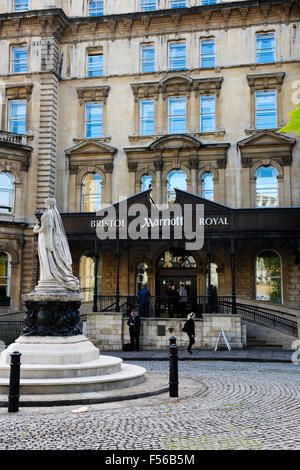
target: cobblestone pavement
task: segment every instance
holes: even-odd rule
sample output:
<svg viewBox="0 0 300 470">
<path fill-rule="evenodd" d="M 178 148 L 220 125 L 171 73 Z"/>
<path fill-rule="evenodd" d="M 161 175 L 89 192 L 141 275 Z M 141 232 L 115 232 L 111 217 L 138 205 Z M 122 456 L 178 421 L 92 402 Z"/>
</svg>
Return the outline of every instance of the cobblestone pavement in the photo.
<svg viewBox="0 0 300 470">
<path fill-rule="evenodd" d="M 0 409 L 0 450 L 54 449 L 71 450 L 118 450 L 138 450 L 142 449 L 167 450 L 280 449 L 300 449 L 299 417 L 300 413 L 300 365 L 275 363 L 269 364 L 254 363 L 185 361 L 179 364 L 179 376 L 196 379 L 202 392 L 185 398 L 173 399 L 165 395 L 131 401 L 97 405 L 91 405 L 87 407 L 25 408 L 14 414 L 8 414 L 7 410 Z M 146 367 L 149 371 L 168 374 L 168 362 L 141 362 L 136 364 Z"/>
</svg>

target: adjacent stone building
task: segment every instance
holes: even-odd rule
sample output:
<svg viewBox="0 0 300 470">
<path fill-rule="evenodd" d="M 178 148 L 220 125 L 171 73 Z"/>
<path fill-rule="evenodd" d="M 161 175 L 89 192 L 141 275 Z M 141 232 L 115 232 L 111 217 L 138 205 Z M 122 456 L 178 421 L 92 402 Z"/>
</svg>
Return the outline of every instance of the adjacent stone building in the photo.
<svg viewBox="0 0 300 470">
<path fill-rule="evenodd" d="M 147 283 L 153 296 L 162 296 L 171 285 L 186 284 L 189 296 L 206 296 L 209 284 L 219 296 L 231 296 L 234 288 L 238 298 L 300 308 L 300 229 L 299 216 L 300 136 L 278 132 L 289 120 L 289 112 L 295 108 L 300 98 L 300 0 L 252 0 L 216 3 L 210 0 L 103 0 L 0 0 L 0 100 L 0 202 L 1 310 L 17 311 L 22 308 L 21 293 L 29 292 L 35 286 L 38 276 L 35 238 L 32 232 L 35 211 L 42 210 L 46 196 L 55 196 L 60 210 L 64 214 L 74 263 L 74 273 L 79 276 L 88 310 L 91 306 L 97 278 L 97 296 L 134 295 L 142 283 Z M 151 198 L 156 204 L 173 203 L 176 196 L 175 188 L 199 197 L 208 212 L 217 211 L 219 217 L 234 210 L 255 215 L 254 227 L 265 233 L 247 240 L 240 237 L 238 226 L 229 227 L 234 240 L 235 286 L 232 285 L 232 243 L 212 234 L 212 245 L 192 253 L 185 252 L 181 243 L 166 240 L 164 244 L 139 243 L 122 246 L 117 257 L 115 244 L 101 245 L 89 230 L 80 232 L 75 227 L 82 215 L 89 221 L 99 209 L 151 189 Z M 266 212 L 278 218 L 278 225 L 264 225 Z"/>
</svg>

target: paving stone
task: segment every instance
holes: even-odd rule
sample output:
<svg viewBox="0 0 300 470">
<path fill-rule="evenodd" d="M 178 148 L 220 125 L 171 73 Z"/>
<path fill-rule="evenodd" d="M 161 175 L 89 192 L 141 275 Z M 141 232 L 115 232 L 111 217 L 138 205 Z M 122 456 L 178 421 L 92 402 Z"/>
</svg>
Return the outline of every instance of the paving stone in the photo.
<svg viewBox="0 0 300 470">
<path fill-rule="evenodd" d="M 241 450 L 282 449 L 299 450 L 300 446 L 299 418 L 300 412 L 300 364 L 215 361 L 186 361 L 179 362 L 180 395 L 178 399 L 170 398 L 168 394 L 152 397 L 115 403 L 88 406 L 86 412 L 74 414 L 74 407 L 36 408 L 21 409 L 18 413 L 9 413 L 4 409 L 0 409 L 0 450 L 18 450 L 40 449 L 65 450 L 79 449 L 86 450 L 102 449 L 109 450 L 136 450 L 140 449 L 167 450 Z M 168 361 L 136 361 L 130 362 L 146 367 L 148 371 L 168 377 Z M 190 380 L 192 391 L 188 387 L 182 388 L 186 380 Z"/>
</svg>

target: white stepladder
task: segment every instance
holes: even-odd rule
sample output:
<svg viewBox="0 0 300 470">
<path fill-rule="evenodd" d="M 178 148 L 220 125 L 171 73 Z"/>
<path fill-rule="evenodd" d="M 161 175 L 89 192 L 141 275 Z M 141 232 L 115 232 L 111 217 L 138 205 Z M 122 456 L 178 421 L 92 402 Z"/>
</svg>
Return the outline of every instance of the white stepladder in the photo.
<svg viewBox="0 0 300 470">
<path fill-rule="evenodd" d="M 231 346 L 230 345 L 227 337 L 224 331 L 222 330 L 221 330 L 218 337 L 215 348 L 215 352 L 217 350 L 218 346 L 221 336 L 223 336 L 225 343 L 229 351 L 231 350 Z"/>
</svg>

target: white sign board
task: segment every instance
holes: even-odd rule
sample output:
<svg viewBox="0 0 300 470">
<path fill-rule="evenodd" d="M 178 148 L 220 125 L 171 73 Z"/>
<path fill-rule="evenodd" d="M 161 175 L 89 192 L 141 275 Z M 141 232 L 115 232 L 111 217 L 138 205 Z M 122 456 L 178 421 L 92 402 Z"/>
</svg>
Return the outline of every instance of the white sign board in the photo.
<svg viewBox="0 0 300 470">
<path fill-rule="evenodd" d="M 224 331 L 222 330 L 221 330 L 218 337 L 215 348 L 215 352 L 217 350 L 218 346 L 221 336 L 223 336 L 225 343 L 229 351 L 231 350 L 231 346 L 230 345 L 227 337 Z"/>
</svg>

